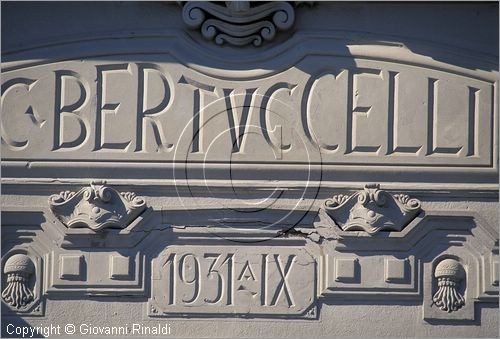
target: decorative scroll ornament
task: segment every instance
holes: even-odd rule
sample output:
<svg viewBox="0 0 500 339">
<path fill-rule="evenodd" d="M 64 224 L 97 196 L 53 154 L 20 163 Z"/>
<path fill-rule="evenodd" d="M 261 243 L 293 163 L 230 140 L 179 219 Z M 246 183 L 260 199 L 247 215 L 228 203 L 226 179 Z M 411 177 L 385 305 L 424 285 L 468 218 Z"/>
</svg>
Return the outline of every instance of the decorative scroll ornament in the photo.
<svg viewBox="0 0 500 339">
<path fill-rule="evenodd" d="M 6 262 L 4 268 L 4 274 L 7 274 L 7 285 L 2 292 L 2 299 L 8 304 L 17 309 L 23 308 L 30 304 L 34 299 L 34 295 L 28 285 L 31 276 L 35 270 L 34 265 L 28 256 L 24 254 L 13 254 Z"/>
<path fill-rule="evenodd" d="M 135 193 L 129 192 L 120 193 L 114 189 L 105 185 L 105 182 L 92 182 L 89 187 L 84 188 L 77 192 L 64 191 L 49 198 L 49 204 L 52 211 L 67 227 L 72 228 L 86 227 L 95 231 L 99 231 L 105 228 L 117 228 L 124 229 L 133 220 L 147 207 L 144 198 L 136 196 Z"/>
<path fill-rule="evenodd" d="M 200 29 L 202 36 L 208 40 L 212 40 L 219 45 L 226 43 L 236 46 L 241 46 L 252 44 L 255 46 L 261 46 L 264 40 L 269 41 L 274 39 L 278 31 L 285 31 L 289 29 L 293 26 L 295 19 L 294 8 L 289 2 L 258 2 L 242 1 L 208 2 L 189 1 L 183 5 L 182 17 L 187 26 L 192 29 Z"/>
<path fill-rule="evenodd" d="M 337 195 L 332 198 L 325 201 L 325 209 L 329 216 L 345 231 L 366 231 L 371 235 L 383 230 L 392 231 L 401 231 L 410 221 L 414 219 L 421 209 L 421 204 L 419 200 L 410 198 L 409 196 L 404 194 L 392 195 L 380 189 L 378 184 L 367 184 L 363 191 L 358 192 L 350 196 L 342 195 Z"/>
<path fill-rule="evenodd" d="M 462 265 L 457 261 L 453 259 L 445 259 L 438 264 L 435 269 L 434 275 L 438 280 L 438 289 L 433 298 L 433 303 L 442 310 L 450 313 L 458 310 L 466 304 L 463 296 L 458 290 L 460 283 L 465 277 L 465 271 Z"/>
</svg>

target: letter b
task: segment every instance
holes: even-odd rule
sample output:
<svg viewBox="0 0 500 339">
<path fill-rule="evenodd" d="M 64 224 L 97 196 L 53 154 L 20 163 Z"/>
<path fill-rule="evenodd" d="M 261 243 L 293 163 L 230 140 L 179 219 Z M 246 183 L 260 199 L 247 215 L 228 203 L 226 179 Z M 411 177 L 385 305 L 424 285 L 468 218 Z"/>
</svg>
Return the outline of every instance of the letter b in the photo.
<svg viewBox="0 0 500 339">
<path fill-rule="evenodd" d="M 85 104 L 87 97 L 86 87 L 78 73 L 71 71 L 62 70 L 55 72 L 55 103 L 54 110 L 55 114 L 54 121 L 54 150 L 65 148 L 74 148 L 84 143 L 87 135 L 87 128 L 84 121 L 80 115 L 80 110 Z M 77 135 L 67 142 L 64 137 L 71 129 L 74 135 Z M 77 99 L 67 105 L 66 101 L 70 98 L 76 97 Z M 70 85 L 71 82 L 77 85 L 77 89 Z M 75 127 L 78 132 L 75 134 Z M 72 119 L 73 124 L 69 123 Z M 77 94 L 74 93 L 76 89 Z"/>
</svg>

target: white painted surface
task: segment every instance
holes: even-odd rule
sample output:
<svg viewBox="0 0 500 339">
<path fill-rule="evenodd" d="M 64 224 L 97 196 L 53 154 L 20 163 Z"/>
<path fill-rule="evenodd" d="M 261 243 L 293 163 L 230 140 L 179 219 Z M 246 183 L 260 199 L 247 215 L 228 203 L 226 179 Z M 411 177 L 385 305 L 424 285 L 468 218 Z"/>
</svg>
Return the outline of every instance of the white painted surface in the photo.
<svg viewBox="0 0 500 339">
<path fill-rule="evenodd" d="M 206 16 L 193 24 L 177 3 L 125 3 L 91 4 L 3 3 L 2 11 L 2 334 L 7 335 L 18 326 L 58 326 L 60 335 L 70 323 L 81 336 L 115 327 L 128 335 L 148 335 L 141 330 L 166 331 L 173 337 L 374 337 L 492 337 L 498 333 L 498 4 L 402 4 L 318 3 L 313 6 L 231 4 L 219 14 L 209 2 L 199 6 Z M 446 294 L 465 301 L 447 313 L 431 302 Z M 453 259 L 465 274 L 435 272 L 438 263 Z M 229 24 L 249 24 L 249 10 L 254 17 L 244 36 Z M 34 266 L 9 264 L 8 259 L 15 255 Z M 20 306 L 14 303 L 18 286 L 26 302 Z M 286 13 L 287 19 L 280 23 L 268 13 Z M 218 34 L 202 30 L 212 22 Z M 259 31 L 260 24 L 275 33 Z"/>
</svg>

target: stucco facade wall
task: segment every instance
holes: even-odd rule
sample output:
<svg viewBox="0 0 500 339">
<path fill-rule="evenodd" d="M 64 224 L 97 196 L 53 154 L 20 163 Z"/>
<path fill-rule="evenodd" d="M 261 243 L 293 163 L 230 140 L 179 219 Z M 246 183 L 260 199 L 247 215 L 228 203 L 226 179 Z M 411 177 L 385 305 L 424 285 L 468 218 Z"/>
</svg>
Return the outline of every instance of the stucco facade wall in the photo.
<svg viewBox="0 0 500 339">
<path fill-rule="evenodd" d="M 498 337 L 498 3 L 449 3 L 219 2 L 84 2 L 41 3 L 3 2 L 2 13 L 2 336 L 20 336 L 23 330 L 63 336 L 107 335 L 116 330 L 119 336 L 232 337 Z"/>
</svg>

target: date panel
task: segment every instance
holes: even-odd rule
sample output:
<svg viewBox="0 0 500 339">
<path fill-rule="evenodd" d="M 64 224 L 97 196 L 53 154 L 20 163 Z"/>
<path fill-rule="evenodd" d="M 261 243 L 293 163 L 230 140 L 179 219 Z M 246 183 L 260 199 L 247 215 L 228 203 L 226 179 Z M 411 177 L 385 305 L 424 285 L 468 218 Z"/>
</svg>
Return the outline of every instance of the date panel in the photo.
<svg viewBox="0 0 500 339">
<path fill-rule="evenodd" d="M 242 246 L 240 247 L 181 247 L 171 246 L 153 260 L 152 275 L 152 297 L 149 302 L 149 316 L 199 314 L 213 313 L 239 316 L 250 315 L 302 315 L 308 312 L 314 302 L 316 293 L 316 263 L 313 257 L 303 248 Z"/>
</svg>

